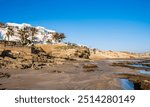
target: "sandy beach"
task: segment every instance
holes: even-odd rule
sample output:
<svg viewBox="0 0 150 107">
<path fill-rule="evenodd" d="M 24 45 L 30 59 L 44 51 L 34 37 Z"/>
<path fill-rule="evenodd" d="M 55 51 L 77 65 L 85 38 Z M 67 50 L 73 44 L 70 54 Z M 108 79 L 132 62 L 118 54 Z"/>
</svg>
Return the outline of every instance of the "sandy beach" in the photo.
<svg viewBox="0 0 150 107">
<path fill-rule="evenodd" d="M 111 61 L 106 60 L 102 60 L 100 61 L 73 61 L 67 62 L 63 64 L 54 65 L 47 67 L 42 68 L 44 69 L 39 70 L 27 69 L 23 70 L 7 69 L 1 69 L 0 72 L 10 74 L 10 77 L 4 77 L 0 79 L 0 89 L 4 89 L 11 90 L 21 89 L 25 90 L 28 89 L 33 90 L 31 89 L 41 90 L 39 89 L 46 90 L 95 90 L 111 90 L 109 89 L 116 90 L 121 90 L 122 88 L 120 83 L 119 78 L 116 78 L 116 73 L 119 72 L 132 72 L 133 70 L 126 68 L 115 67 L 111 66 Z M 87 69 L 82 66 L 86 65 L 90 65 L 88 64 L 93 64 L 97 65 L 97 67 L 89 68 L 93 70 L 87 70 L 88 68 Z"/>
</svg>

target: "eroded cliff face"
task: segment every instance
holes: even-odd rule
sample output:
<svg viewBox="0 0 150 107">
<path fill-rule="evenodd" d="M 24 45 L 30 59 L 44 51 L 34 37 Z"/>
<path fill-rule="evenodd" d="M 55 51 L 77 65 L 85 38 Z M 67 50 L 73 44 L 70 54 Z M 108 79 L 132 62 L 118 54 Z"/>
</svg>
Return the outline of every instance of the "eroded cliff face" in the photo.
<svg viewBox="0 0 150 107">
<path fill-rule="evenodd" d="M 44 66 L 48 66 L 52 64 L 62 64 L 66 62 L 66 61 L 77 60 L 91 60 L 110 59 L 126 59 L 145 58 L 150 58 L 150 54 L 148 53 L 141 54 L 125 52 L 104 51 L 93 50 L 88 48 L 84 46 L 72 45 L 62 43 L 56 44 L 38 44 L 30 46 L 24 46 L 16 42 L 10 42 L 4 43 L 7 41 L 1 41 L 0 44 L 0 68 L 8 68 L 21 69 L 34 68 L 38 69 L 43 67 Z"/>
<path fill-rule="evenodd" d="M 11 68 L 18 69 L 22 69 L 31 68 L 32 64 L 32 60 L 31 47 L 25 47 L 18 45 L 14 45 L 10 42 L 9 46 L 7 43 L 7 45 L 2 43 L 0 45 L 0 68 L 13 69 Z"/>
<path fill-rule="evenodd" d="M 41 68 L 44 66 L 48 66 L 52 64 L 62 64 L 69 60 L 88 59 L 89 59 L 90 53 L 89 49 L 84 47 L 74 46 L 69 45 L 65 44 L 44 45 L 23 46 L 17 45 L 8 45 L 1 43 L 0 46 L 0 68 L 4 68 L 11 69 L 11 68 L 16 69 L 26 69 L 30 68 L 37 69 Z"/>
<path fill-rule="evenodd" d="M 75 46 L 64 44 L 56 44 L 54 45 L 36 45 L 34 46 L 39 47 L 43 49 L 43 51 L 44 51 L 49 55 L 55 58 L 70 59 L 76 59 L 78 58 L 89 59 L 90 53 L 90 52 L 89 48 L 77 46 Z"/>
</svg>

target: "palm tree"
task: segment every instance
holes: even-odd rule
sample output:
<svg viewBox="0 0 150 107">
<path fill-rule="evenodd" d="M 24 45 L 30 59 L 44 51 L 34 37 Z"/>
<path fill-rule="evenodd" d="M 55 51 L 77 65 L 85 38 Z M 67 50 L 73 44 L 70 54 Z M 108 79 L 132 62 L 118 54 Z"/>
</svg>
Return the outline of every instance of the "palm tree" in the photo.
<svg viewBox="0 0 150 107">
<path fill-rule="evenodd" d="M 28 42 L 29 41 L 28 38 L 30 35 L 28 29 L 29 28 L 24 27 L 26 28 L 20 29 L 18 31 L 19 36 L 20 34 L 21 44 L 26 45 Z"/>
<path fill-rule="evenodd" d="M 35 33 L 36 35 L 38 31 L 35 27 L 33 27 L 29 30 L 31 30 L 32 39 L 32 43 L 34 43 L 35 38 L 34 37 Z"/>
<path fill-rule="evenodd" d="M 8 39 L 8 42 L 10 40 L 10 36 L 13 36 L 14 35 L 14 31 L 12 27 L 8 27 L 7 30 L 6 35 Z"/>
<path fill-rule="evenodd" d="M 66 38 L 65 34 L 64 33 L 60 33 L 59 36 L 59 42 L 60 42 Z"/>
<path fill-rule="evenodd" d="M 53 39 L 56 43 L 57 42 L 59 34 L 60 33 L 56 32 L 52 34 L 52 41 Z"/>
<path fill-rule="evenodd" d="M 23 30 L 24 29 L 20 29 L 19 28 L 18 33 L 20 36 L 19 36 L 21 40 L 20 39 L 22 45 L 24 41 L 24 37 L 25 33 Z"/>
</svg>

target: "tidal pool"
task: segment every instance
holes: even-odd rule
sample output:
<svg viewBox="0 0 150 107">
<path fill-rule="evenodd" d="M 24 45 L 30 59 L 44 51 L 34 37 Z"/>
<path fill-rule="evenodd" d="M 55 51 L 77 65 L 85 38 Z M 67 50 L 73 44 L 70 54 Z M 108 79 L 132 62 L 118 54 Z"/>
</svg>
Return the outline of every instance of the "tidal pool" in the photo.
<svg viewBox="0 0 150 107">
<path fill-rule="evenodd" d="M 139 69 L 138 73 L 148 75 L 150 75 L 150 71 L 140 70 Z"/>
<path fill-rule="evenodd" d="M 124 90 L 134 90 L 134 86 L 133 82 L 132 82 L 127 79 L 120 79 L 122 87 Z"/>
</svg>

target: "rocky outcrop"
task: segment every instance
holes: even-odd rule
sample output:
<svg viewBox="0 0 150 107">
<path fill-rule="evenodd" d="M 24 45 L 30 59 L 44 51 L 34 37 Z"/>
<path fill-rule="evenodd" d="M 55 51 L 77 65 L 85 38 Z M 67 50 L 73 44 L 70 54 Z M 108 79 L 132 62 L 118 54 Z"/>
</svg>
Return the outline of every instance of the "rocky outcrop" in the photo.
<svg viewBox="0 0 150 107">
<path fill-rule="evenodd" d="M 0 78 L 9 78 L 11 76 L 7 73 L 1 73 L 0 71 Z"/>
<path fill-rule="evenodd" d="M 12 47 L 6 46 L 4 47 L 2 47 L 0 51 L 0 68 L 11 69 L 24 69 L 31 68 L 32 64 L 32 60 L 31 51 L 29 51 L 30 49 L 29 47 L 25 48 L 25 47 L 20 48 L 22 47 L 18 47 L 16 46 L 15 48 L 15 46 L 11 48 Z"/>
<path fill-rule="evenodd" d="M 119 78 L 123 78 L 127 79 L 132 82 L 133 82 L 134 86 L 134 89 L 137 90 L 150 90 L 150 77 L 145 75 L 135 74 L 119 74 Z"/>
<path fill-rule="evenodd" d="M 51 57 L 50 55 L 45 52 L 42 48 L 33 46 L 32 49 L 32 59 L 33 63 L 36 62 L 41 62 L 46 63 L 50 61 Z"/>
<path fill-rule="evenodd" d="M 20 58 L 13 60 L 15 59 L 9 58 L 5 57 L 7 58 L 1 59 L 0 60 L 0 68 L 11 69 L 25 69 L 33 67 L 32 66 L 32 62 L 30 59 L 30 61 L 23 59 L 18 59 Z"/>
<path fill-rule="evenodd" d="M 63 59 L 70 60 L 78 58 L 89 59 L 90 53 L 89 49 L 87 48 L 82 47 L 78 46 L 74 46 L 65 44 L 57 44 L 53 45 L 36 45 L 36 46 L 41 48 L 48 54 L 54 58 L 59 58 Z"/>
<path fill-rule="evenodd" d="M 74 56 L 80 58 L 89 59 L 90 53 L 89 49 L 85 48 L 83 49 L 77 49 L 74 54 Z"/>
<path fill-rule="evenodd" d="M 150 71 L 150 63 L 149 65 L 150 61 L 150 60 L 144 60 L 142 61 L 128 61 L 116 62 L 112 63 L 112 67 L 113 66 L 125 67 L 137 70 L 141 70 Z"/>
<path fill-rule="evenodd" d="M 93 72 L 99 67 L 95 64 L 93 63 L 86 63 L 88 64 L 84 64 L 83 67 L 83 71 L 86 72 Z"/>
</svg>

